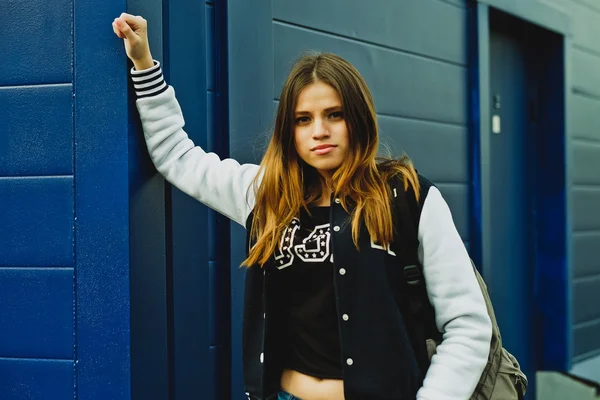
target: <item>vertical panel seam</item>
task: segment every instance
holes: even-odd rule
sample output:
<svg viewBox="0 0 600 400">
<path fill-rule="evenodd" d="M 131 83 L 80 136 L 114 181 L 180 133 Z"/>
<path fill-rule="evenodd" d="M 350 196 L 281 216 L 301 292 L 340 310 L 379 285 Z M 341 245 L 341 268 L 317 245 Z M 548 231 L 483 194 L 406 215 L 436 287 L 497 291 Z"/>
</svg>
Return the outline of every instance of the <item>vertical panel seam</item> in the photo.
<svg viewBox="0 0 600 400">
<path fill-rule="evenodd" d="M 71 169 L 73 177 L 71 186 L 73 203 L 72 226 L 72 245 L 73 285 L 73 371 L 73 399 L 77 400 L 78 396 L 78 358 L 77 335 L 78 328 L 77 311 L 77 283 L 76 248 L 76 225 L 77 221 L 76 214 L 76 150 L 75 131 L 76 127 L 75 114 L 75 31 L 74 24 L 75 15 L 74 4 L 76 0 L 72 0 L 71 3 L 70 21 L 71 25 L 71 83 L 71 90 L 72 96 L 71 100 L 72 120 L 72 133 L 71 135 L 72 149 Z"/>
</svg>

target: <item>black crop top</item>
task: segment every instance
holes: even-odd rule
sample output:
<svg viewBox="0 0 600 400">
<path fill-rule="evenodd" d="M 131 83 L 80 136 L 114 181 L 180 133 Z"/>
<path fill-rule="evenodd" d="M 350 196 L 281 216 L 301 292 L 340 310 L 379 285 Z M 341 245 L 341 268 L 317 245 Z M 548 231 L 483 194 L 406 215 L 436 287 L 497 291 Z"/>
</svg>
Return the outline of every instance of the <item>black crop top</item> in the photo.
<svg viewBox="0 0 600 400">
<path fill-rule="evenodd" d="M 333 267 L 329 220 L 330 207 L 310 207 L 311 215 L 302 210 L 299 219 L 294 219 L 284 233 L 280 245 L 274 254 L 277 270 L 274 274 L 274 284 L 279 286 L 280 298 L 276 299 L 284 309 L 282 322 L 287 336 L 287 344 L 284 367 L 312 376 L 327 379 L 342 379 L 342 368 L 339 330 L 333 283 Z"/>
</svg>

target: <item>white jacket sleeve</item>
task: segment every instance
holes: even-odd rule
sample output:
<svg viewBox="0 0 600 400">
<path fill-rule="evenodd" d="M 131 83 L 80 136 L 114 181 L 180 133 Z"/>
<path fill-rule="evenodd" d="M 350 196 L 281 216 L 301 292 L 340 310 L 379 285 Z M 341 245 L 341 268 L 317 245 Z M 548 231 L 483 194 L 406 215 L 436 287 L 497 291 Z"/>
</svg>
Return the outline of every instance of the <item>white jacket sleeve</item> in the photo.
<svg viewBox="0 0 600 400">
<path fill-rule="evenodd" d="M 184 119 L 173 88 L 166 86 L 157 94 L 145 92 L 148 96 L 144 96 L 144 84 L 160 88 L 160 84 L 155 81 L 162 78 L 162 73 L 157 77 L 152 78 L 155 82 L 141 83 L 133 70 L 132 76 L 138 97 L 136 105 L 140 115 L 148 151 L 155 166 L 165 179 L 187 194 L 193 197 L 211 208 L 244 226 L 247 218 L 254 206 L 255 194 L 253 182 L 259 170 L 259 166 L 254 164 L 241 165 L 233 159 L 221 159 L 214 153 L 208 153 L 193 143 L 184 130 Z"/>
<path fill-rule="evenodd" d="M 432 359 L 431 365 L 425 377 L 423 385 L 417 395 L 417 400 L 468 400 L 476 387 L 488 359 L 492 333 L 492 327 L 483 296 L 477 281 L 467 252 L 453 222 L 449 208 L 437 188 L 431 187 L 424 202 L 419 225 L 418 233 L 420 244 L 419 255 L 427 285 L 428 296 L 436 312 L 436 322 L 438 329 L 443 335 L 443 340 Z"/>
</svg>

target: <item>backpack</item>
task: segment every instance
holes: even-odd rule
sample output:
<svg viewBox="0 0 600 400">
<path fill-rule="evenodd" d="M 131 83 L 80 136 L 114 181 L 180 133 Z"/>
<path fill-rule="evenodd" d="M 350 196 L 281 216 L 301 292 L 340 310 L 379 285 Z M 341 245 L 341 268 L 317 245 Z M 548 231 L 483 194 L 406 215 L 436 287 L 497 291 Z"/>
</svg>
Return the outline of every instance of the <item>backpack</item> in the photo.
<svg viewBox="0 0 600 400">
<path fill-rule="evenodd" d="M 391 182 L 393 204 L 392 208 L 395 232 L 400 239 L 391 245 L 402 257 L 404 281 L 402 285 L 406 295 L 405 299 L 408 303 L 403 310 L 412 346 L 420 368 L 424 375 L 436 350 L 437 345 L 441 342 L 441 334 L 437 329 L 435 322 L 435 311 L 428 299 L 424 277 L 418 257 L 419 242 L 417 233 L 422 203 L 418 203 L 411 187 L 405 191 L 402 179 L 394 178 Z M 471 259 L 474 272 L 482 292 L 492 324 L 492 336 L 489 357 L 478 384 L 469 400 L 523 400 L 528 382 L 515 357 L 503 348 L 500 332 L 485 283 Z M 423 177 L 419 176 L 422 190 L 434 185 Z M 422 194 L 419 199 L 424 200 Z"/>
</svg>

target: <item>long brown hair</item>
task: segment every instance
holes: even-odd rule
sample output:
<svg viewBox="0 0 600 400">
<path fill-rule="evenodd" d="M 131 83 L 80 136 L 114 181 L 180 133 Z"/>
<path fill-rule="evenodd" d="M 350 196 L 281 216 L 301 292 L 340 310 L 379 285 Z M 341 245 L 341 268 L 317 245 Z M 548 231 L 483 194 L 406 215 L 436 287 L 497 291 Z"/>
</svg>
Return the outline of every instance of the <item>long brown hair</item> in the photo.
<svg viewBox="0 0 600 400">
<path fill-rule="evenodd" d="M 345 210 L 351 213 L 352 238 L 358 249 L 360 222 L 362 218 L 373 241 L 386 247 L 392 242 L 393 234 L 389 186 L 386 181 L 394 175 L 402 175 L 405 188 L 410 184 L 417 194 L 419 185 L 417 174 L 408 157 L 381 160 L 376 158 L 379 143 L 377 119 L 372 96 L 362 76 L 351 64 L 339 56 L 328 53 L 312 53 L 304 56 L 294 65 L 283 87 L 277 112 L 273 134 L 261 163 L 259 172 L 253 186 L 256 191 L 253 223 L 250 229 L 251 248 L 248 257 L 242 265 L 248 266 L 265 264 L 274 252 L 283 232 L 302 207 L 306 209 L 321 198 L 323 181 L 317 171 L 302 161 L 297 152 L 294 139 L 295 111 L 298 96 L 305 87 L 316 82 L 326 83 L 337 91 L 342 101 L 343 114 L 346 122 L 349 136 L 349 158 L 332 175 L 330 188 Z M 263 179 L 257 188 L 259 176 Z"/>
</svg>

